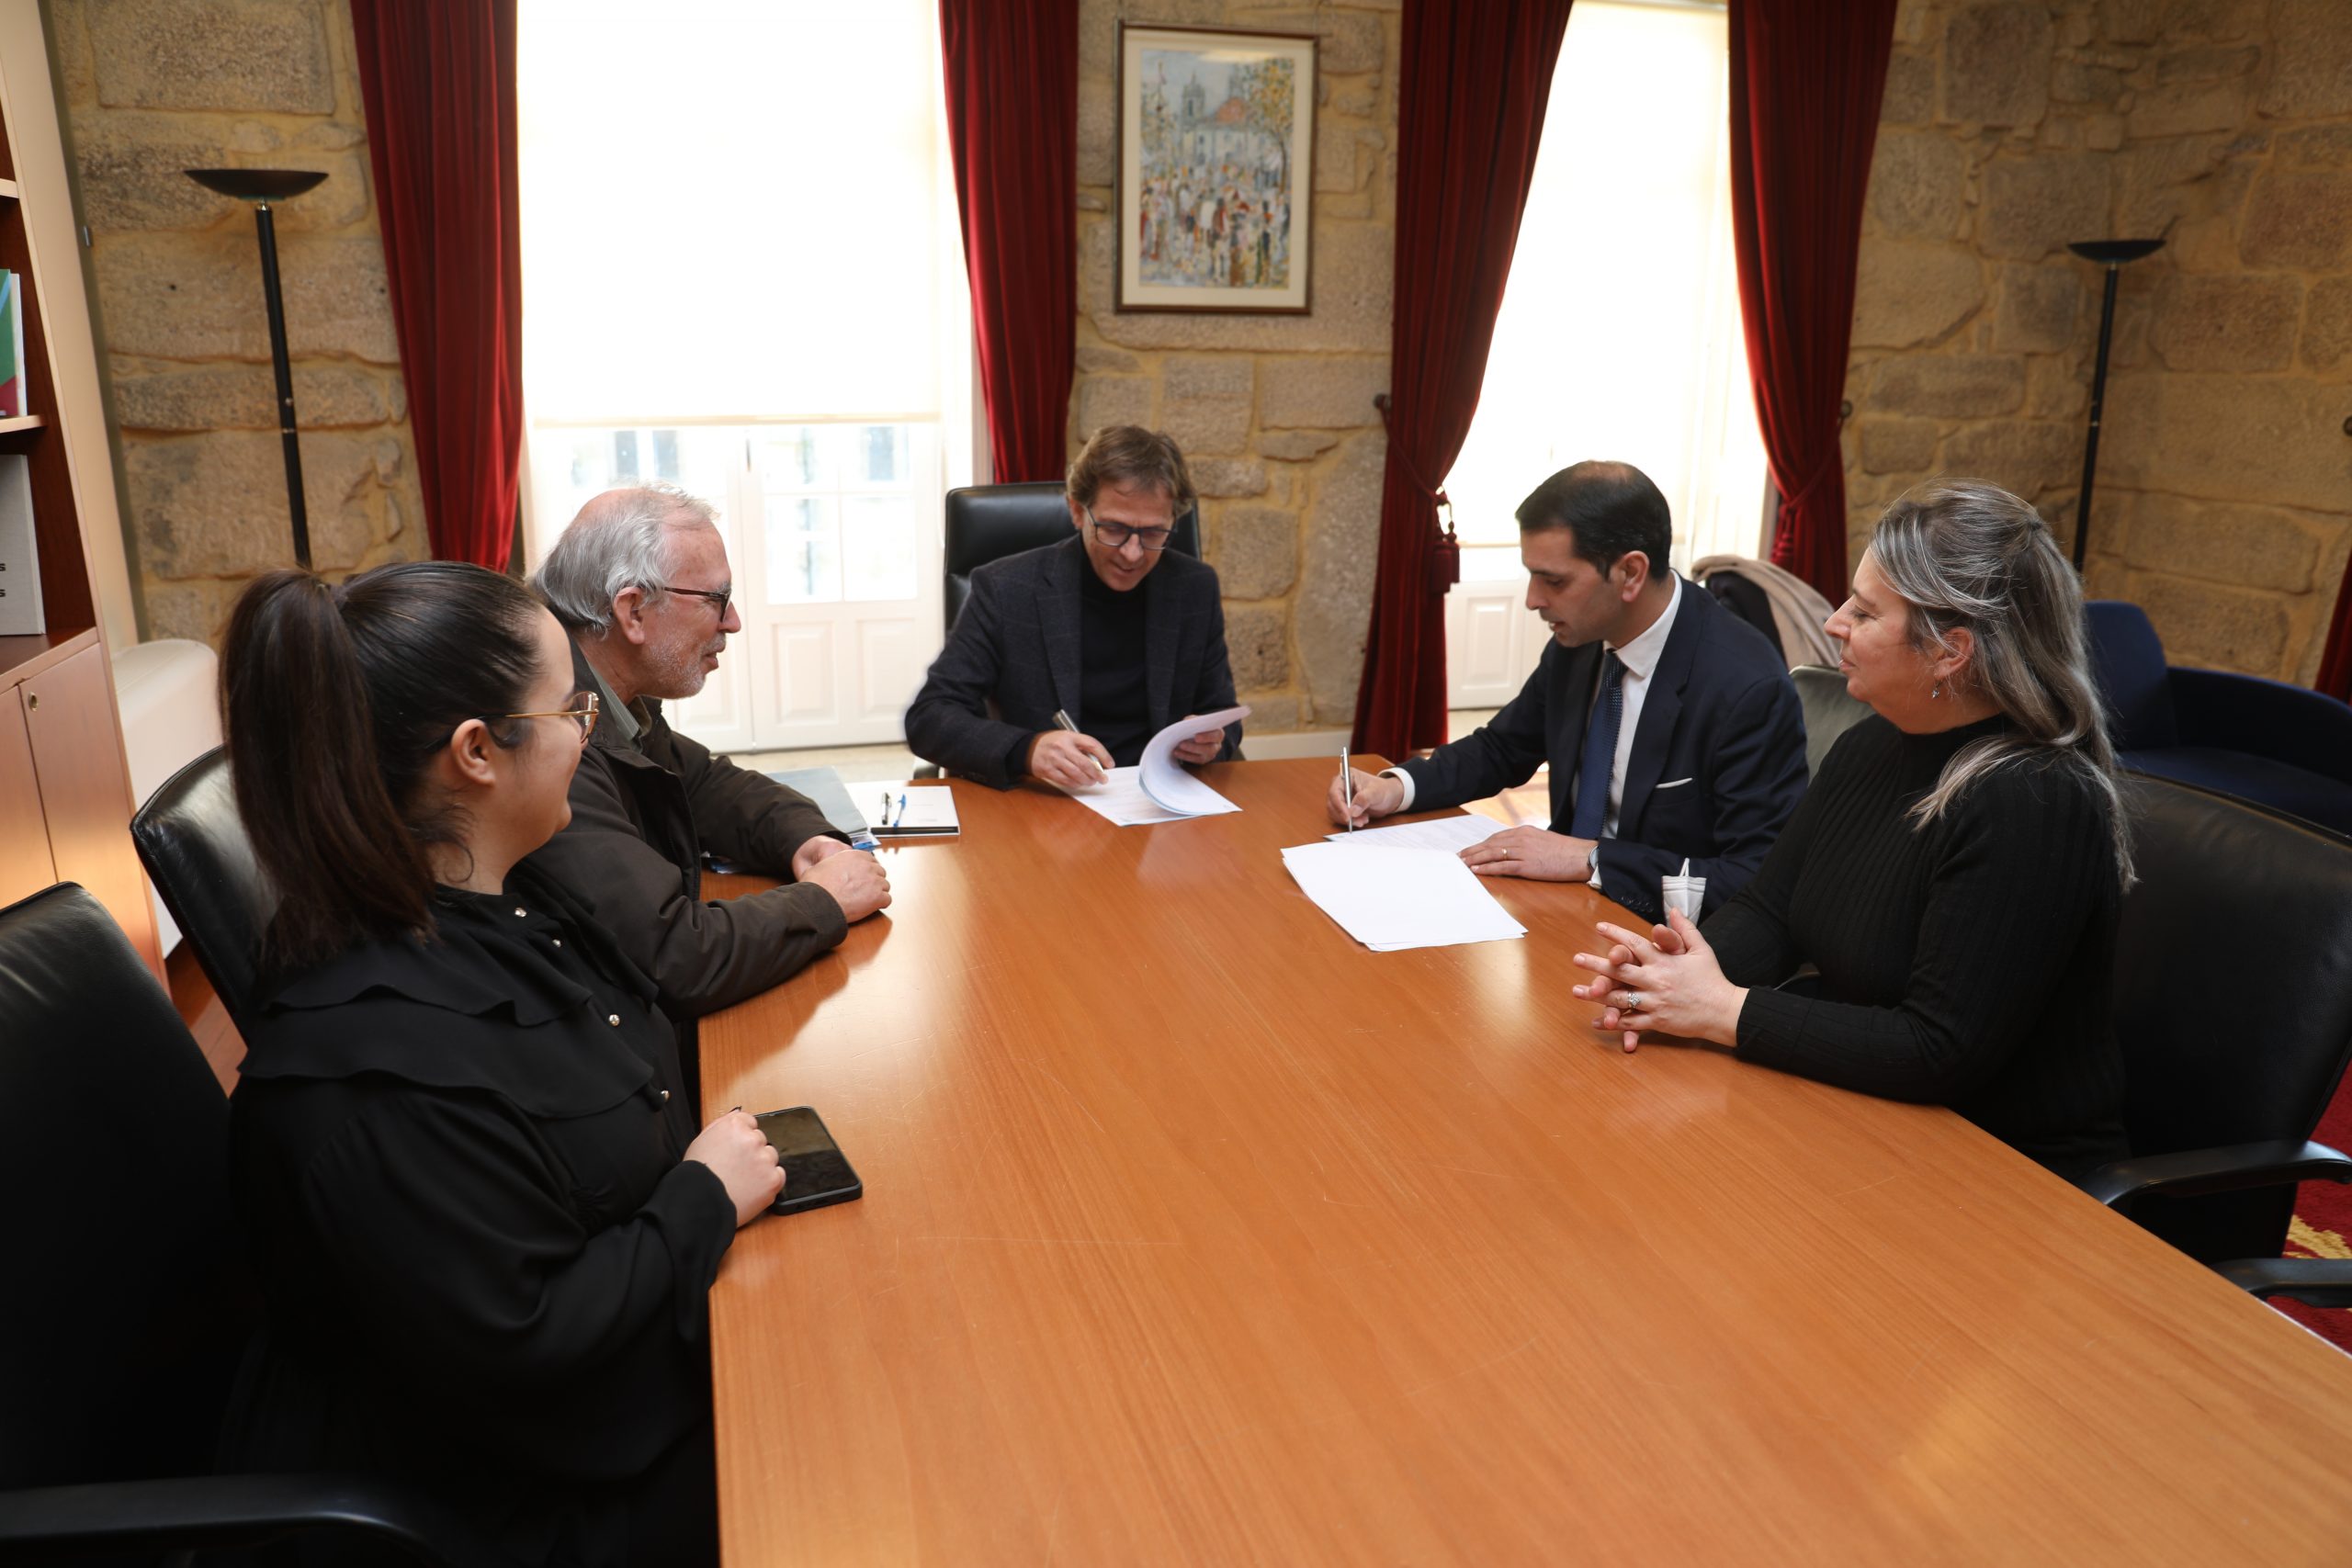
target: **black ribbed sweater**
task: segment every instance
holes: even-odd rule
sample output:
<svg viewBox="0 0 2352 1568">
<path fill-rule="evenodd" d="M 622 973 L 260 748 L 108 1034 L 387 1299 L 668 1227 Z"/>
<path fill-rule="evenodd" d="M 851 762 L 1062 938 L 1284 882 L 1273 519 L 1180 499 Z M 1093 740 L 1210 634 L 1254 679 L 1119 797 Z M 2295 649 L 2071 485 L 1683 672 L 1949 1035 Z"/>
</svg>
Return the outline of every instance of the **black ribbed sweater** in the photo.
<svg viewBox="0 0 2352 1568">
<path fill-rule="evenodd" d="M 2120 892 L 2106 801 L 2056 758 L 2008 762 L 1976 779 L 1936 821 L 1916 828 L 1905 813 L 1934 786 L 1946 761 L 1969 741 L 2004 732 L 2001 716 L 1935 735 L 1907 736 L 1874 715 L 1840 738 L 1754 880 L 1702 927 L 1727 977 L 1751 988 L 1737 1022 L 1736 1053 L 1747 1060 L 1877 1096 L 1949 1105 L 1993 1135 L 2067 1176 L 2126 1152 L 2120 1127 L 2122 1072 L 2109 1019 L 2110 972 Z M 1808 964 L 1820 976 L 1774 990 Z"/>
</svg>

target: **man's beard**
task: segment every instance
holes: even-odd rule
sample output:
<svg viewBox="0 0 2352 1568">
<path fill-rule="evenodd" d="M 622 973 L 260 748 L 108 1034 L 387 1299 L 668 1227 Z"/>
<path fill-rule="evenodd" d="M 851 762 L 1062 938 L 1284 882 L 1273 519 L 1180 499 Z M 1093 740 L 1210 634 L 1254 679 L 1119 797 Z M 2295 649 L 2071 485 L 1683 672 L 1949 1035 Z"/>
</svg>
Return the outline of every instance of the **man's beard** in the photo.
<svg viewBox="0 0 2352 1568">
<path fill-rule="evenodd" d="M 667 700 L 683 700 L 699 693 L 708 678 L 701 664 L 706 654 L 717 651 L 707 644 L 693 644 L 681 649 L 674 658 L 664 660 L 653 669 L 656 680 L 645 689 L 645 694 Z"/>
</svg>

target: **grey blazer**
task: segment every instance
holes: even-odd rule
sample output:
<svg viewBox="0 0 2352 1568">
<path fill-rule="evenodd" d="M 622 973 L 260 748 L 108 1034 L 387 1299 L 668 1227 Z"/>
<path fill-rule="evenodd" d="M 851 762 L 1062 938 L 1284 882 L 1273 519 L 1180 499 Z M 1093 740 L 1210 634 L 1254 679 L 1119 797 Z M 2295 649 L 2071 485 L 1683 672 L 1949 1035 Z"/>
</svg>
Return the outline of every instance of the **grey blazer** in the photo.
<svg viewBox="0 0 2352 1568">
<path fill-rule="evenodd" d="M 1062 708 L 1082 730 L 1080 575 L 1090 570 L 1081 536 L 1074 531 L 1067 540 L 998 559 L 973 571 L 970 596 L 906 716 L 907 742 L 917 756 L 1001 790 L 1020 782 L 1011 757 L 1014 745 L 1054 727 L 1053 712 Z M 1179 718 L 1235 705 L 1219 587 L 1214 568 L 1171 549 L 1144 581 L 1148 715 L 1154 732 Z M 1241 725 L 1229 725 L 1219 761 L 1238 756 Z"/>
</svg>

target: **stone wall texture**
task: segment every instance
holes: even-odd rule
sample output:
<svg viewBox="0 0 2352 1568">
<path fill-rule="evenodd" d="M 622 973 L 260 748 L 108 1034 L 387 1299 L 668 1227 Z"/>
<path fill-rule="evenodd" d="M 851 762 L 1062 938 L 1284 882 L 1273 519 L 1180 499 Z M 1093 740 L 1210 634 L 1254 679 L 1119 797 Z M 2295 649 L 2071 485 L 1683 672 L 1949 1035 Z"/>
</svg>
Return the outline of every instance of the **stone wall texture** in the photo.
<svg viewBox="0 0 2352 1568">
<path fill-rule="evenodd" d="M 146 635 L 214 637 L 238 589 L 254 573 L 293 561 L 253 209 L 195 186 L 180 171 L 208 165 L 325 170 L 326 183 L 275 209 L 314 564 L 329 576 L 429 553 L 387 289 L 349 14 L 342 0 L 46 0 L 85 219 L 92 231 L 96 322 Z"/>
<path fill-rule="evenodd" d="M 1373 396 L 1387 389 L 1395 218 L 1398 0 L 1339 0 L 1311 7 L 1237 0 L 1081 0 L 1079 162 L 1080 298 L 1070 432 L 1072 450 L 1102 424 L 1134 422 L 1168 432 L 1186 452 L 1202 500 L 1205 554 L 1220 572 L 1235 677 L 1255 733 L 1343 728 L 1351 723 L 1369 612 L 1385 446 Z M 1120 312 L 1114 309 L 1116 107 L 1119 23 L 1133 22 L 1319 35 L 1309 315 L 1295 317 Z"/>
<path fill-rule="evenodd" d="M 2089 592 L 2145 605 L 2175 661 L 2310 682 L 2352 538 L 2352 0 L 1903 0 L 1864 221 L 1845 442 L 1852 555 L 1884 502 L 1933 474 L 1991 479 L 2031 500 L 2071 543 L 2104 273 L 2065 251 L 2073 240 L 2168 235 L 2165 250 L 2122 270 L 2086 567 Z"/>
</svg>

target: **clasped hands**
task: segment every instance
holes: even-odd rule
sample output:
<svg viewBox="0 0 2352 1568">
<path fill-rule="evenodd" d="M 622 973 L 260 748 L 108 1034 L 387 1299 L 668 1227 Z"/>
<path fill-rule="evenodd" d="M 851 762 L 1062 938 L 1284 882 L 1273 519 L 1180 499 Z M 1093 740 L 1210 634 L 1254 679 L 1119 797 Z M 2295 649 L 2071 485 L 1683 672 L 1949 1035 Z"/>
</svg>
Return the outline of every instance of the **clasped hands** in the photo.
<svg viewBox="0 0 2352 1568">
<path fill-rule="evenodd" d="M 891 895 L 887 873 L 874 854 L 856 850 L 841 840 L 820 834 L 805 840 L 792 855 L 791 871 L 795 881 L 823 887 L 842 907 L 845 919 L 852 924 L 889 905 Z"/>
<path fill-rule="evenodd" d="M 1654 926 L 1646 936 L 1604 921 L 1597 929 L 1613 943 L 1605 956 L 1577 953 L 1571 961 L 1596 977 L 1571 988 L 1578 998 L 1603 1005 L 1595 1029 L 1620 1036 L 1623 1051 L 1634 1052 L 1645 1031 L 1736 1047 L 1737 1022 L 1747 991 L 1728 982 L 1699 928 L 1679 911 L 1669 911 L 1668 924 Z"/>
<path fill-rule="evenodd" d="M 1595 840 L 1577 839 L 1529 825 L 1501 829 L 1459 852 L 1461 860 L 1478 875 L 1574 882 L 1589 882 Z M 1336 774 L 1327 795 L 1327 812 L 1331 822 L 1340 827 L 1364 827 L 1375 818 L 1396 812 L 1404 807 L 1404 786 L 1397 779 L 1350 768 L 1346 784 Z"/>
</svg>

